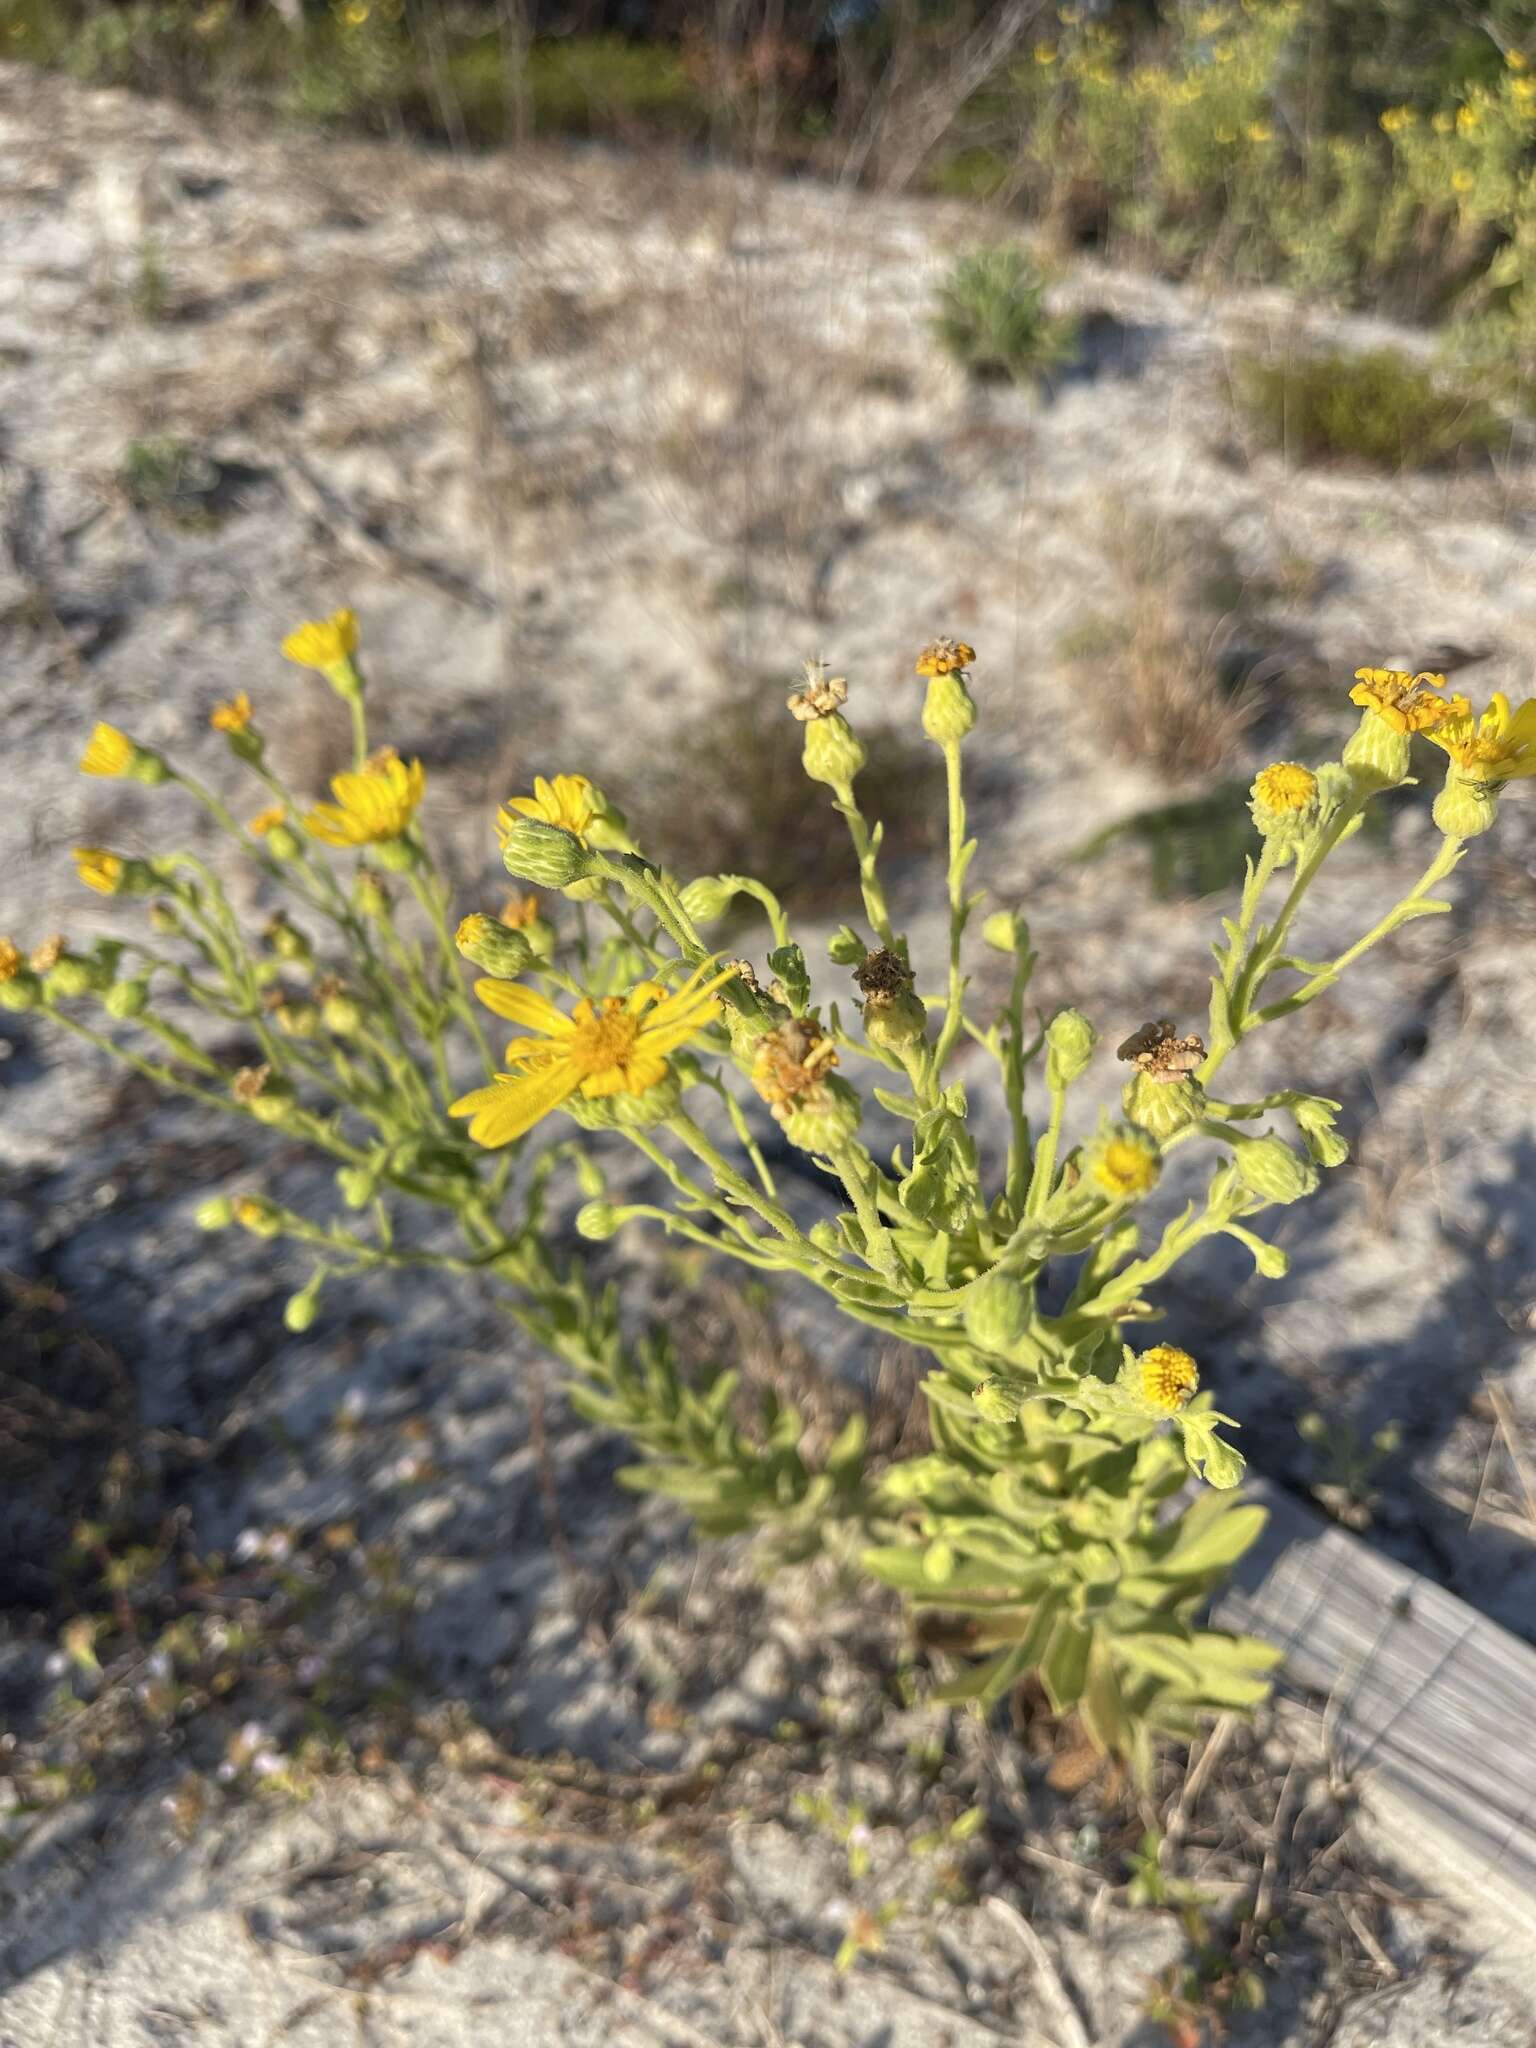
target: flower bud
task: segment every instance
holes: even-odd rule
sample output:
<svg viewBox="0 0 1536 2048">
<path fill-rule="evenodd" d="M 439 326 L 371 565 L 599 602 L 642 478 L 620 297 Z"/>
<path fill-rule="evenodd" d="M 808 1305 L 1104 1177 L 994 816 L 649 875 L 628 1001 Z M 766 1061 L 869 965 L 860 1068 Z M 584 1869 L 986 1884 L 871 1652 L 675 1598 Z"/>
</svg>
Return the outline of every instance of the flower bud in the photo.
<svg viewBox="0 0 1536 2048">
<path fill-rule="evenodd" d="M 313 958 L 312 947 L 306 935 L 288 922 L 281 912 L 268 922 L 265 934 L 268 944 L 278 959 L 288 963 L 309 964 Z"/>
<path fill-rule="evenodd" d="M 1129 1357 L 1120 1378 L 1144 1405 L 1163 1415 L 1175 1415 L 1186 1406 L 1199 1387 L 1199 1375 L 1196 1363 L 1188 1352 L 1170 1345 L 1159 1345 L 1134 1358 Z"/>
<path fill-rule="evenodd" d="M 1267 1134 L 1241 1140 L 1233 1147 L 1233 1160 L 1244 1187 L 1268 1203 L 1285 1204 L 1313 1194 L 1318 1184 L 1318 1172 L 1312 1164 L 1278 1136 Z"/>
<path fill-rule="evenodd" d="M 141 1015 L 149 1001 L 149 983 L 146 977 L 116 981 L 107 992 L 104 1001 L 104 1006 L 109 1016 L 122 1022 Z"/>
<path fill-rule="evenodd" d="M 268 1239 L 276 1237 L 280 1233 L 282 1225 L 281 1209 L 265 1197 L 243 1196 L 235 1199 L 232 1206 L 234 1220 L 253 1235 Z"/>
<path fill-rule="evenodd" d="M 1342 761 L 1357 786 L 1363 790 L 1375 791 L 1401 784 L 1409 774 L 1410 744 L 1407 732 L 1397 730 L 1372 710 L 1363 713 L 1359 726 L 1343 748 Z"/>
<path fill-rule="evenodd" d="M 197 1228 L 206 1232 L 216 1232 L 228 1228 L 234 1220 L 234 1204 L 228 1196 L 209 1197 L 199 1203 L 194 1213 L 194 1220 Z"/>
<path fill-rule="evenodd" d="M 67 954 L 47 973 L 44 986 L 49 997 L 55 999 L 74 999 L 90 993 L 95 985 L 96 973 L 92 963 L 77 956 Z"/>
<path fill-rule="evenodd" d="M 344 1202 L 350 1209 L 360 1210 L 368 1206 L 375 1194 L 377 1182 L 373 1172 L 370 1168 L 355 1166 L 345 1166 L 338 1170 L 335 1176 L 336 1184 Z"/>
<path fill-rule="evenodd" d="M 284 1033 L 295 1038 L 305 1039 L 314 1036 L 319 1026 L 319 1012 L 314 1004 L 304 999 L 280 1001 L 272 1010 L 273 1019 Z"/>
<path fill-rule="evenodd" d="M 1086 1018 L 1072 1007 L 1060 1011 L 1051 1019 L 1046 1031 L 1048 1085 L 1054 1090 L 1065 1088 L 1078 1078 L 1089 1064 L 1098 1036 Z"/>
<path fill-rule="evenodd" d="M 1021 1404 L 1020 1396 L 1012 1390 L 1011 1383 L 995 1376 L 983 1381 L 973 1390 L 972 1399 L 976 1409 L 984 1421 L 996 1426 L 1007 1426 L 1017 1420 Z"/>
<path fill-rule="evenodd" d="M 391 898 L 387 885 L 373 870 L 365 867 L 360 870 L 355 884 L 353 900 L 360 914 L 378 921 L 385 919 L 389 914 Z"/>
<path fill-rule="evenodd" d="M 1305 766 L 1292 762 L 1277 762 L 1261 771 L 1251 787 L 1249 808 L 1257 831 L 1282 859 L 1293 856 L 1305 836 L 1316 826 L 1320 811 L 1321 797 L 1318 777 Z"/>
<path fill-rule="evenodd" d="M 1323 1098 L 1300 1096 L 1291 1101 L 1290 1107 L 1306 1148 L 1318 1165 L 1329 1169 L 1345 1163 L 1349 1155 L 1348 1144 L 1335 1130 L 1335 1113 L 1339 1105 Z"/>
<path fill-rule="evenodd" d="M 714 922 L 726 914 L 737 892 L 734 882 L 730 878 L 718 876 L 701 876 L 688 883 L 681 892 L 682 907 L 689 918 L 696 922 Z"/>
<path fill-rule="evenodd" d="M 595 1199 L 583 1205 L 576 1214 L 575 1225 L 578 1234 L 589 1241 L 600 1242 L 612 1239 L 619 1227 L 622 1220 L 618 1211 L 611 1203 Z"/>
<path fill-rule="evenodd" d="M 863 768 L 867 758 L 865 748 L 840 712 L 815 719 L 805 726 L 802 761 L 805 772 L 810 779 L 838 789 L 848 788 Z"/>
<path fill-rule="evenodd" d="M 455 944 L 461 955 L 497 979 L 512 980 L 524 972 L 535 960 L 534 950 L 523 930 L 511 928 L 496 917 L 476 913 L 465 917 L 460 923 L 455 934 Z"/>
<path fill-rule="evenodd" d="M 824 1156 L 839 1149 L 857 1133 L 861 1117 L 861 1103 L 855 1090 L 837 1075 L 827 1075 L 818 1085 L 801 1098 L 786 1106 L 780 1121 L 788 1141 L 800 1149 Z"/>
<path fill-rule="evenodd" d="M 346 1038 L 354 1036 L 362 1029 L 365 1022 L 365 1012 L 363 1006 L 353 994 L 343 988 L 327 991 L 320 1005 L 320 1016 L 323 1026 L 333 1037 Z"/>
<path fill-rule="evenodd" d="M 1200 1119 L 1206 1108 L 1205 1093 L 1199 1082 L 1187 1075 L 1163 1082 L 1148 1073 L 1136 1073 L 1121 1094 L 1124 1112 L 1131 1121 L 1162 1142 L 1177 1131 Z"/>
<path fill-rule="evenodd" d="M 316 1279 L 299 1292 L 290 1297 L 285 1306 L 283 1319 L 286 1328 L 292 1333 L 301 1334 L 309 1330 L 318 1317 L 320 1281 L 317 1274 Z"/>
<path fill-rule="evenodd" d="M 965 1293 L 963 1309 L 966 1334 L 978 1348 L 989 1353 L 1008 1354 L 1024 1335 L 1029 1323 L 1031 1310 L 1029 1292 L 1016 1277 L 1000 1270 L 994 1270 L 972 1283 Z"/>
<path fill-rule="evenodd" d="M 1431 814 L 1436 827 L 1450 838 L 1464 839 L 1479 835 L 1492 827 L 1496 820 L 1498 801 L 1496 790 L 1488 784 L 1464 779 L 1452 771 L 1434 802 Z"/>
<path fill-rule="evenodd" d="M 503 864 L 509 874 L 548 887 L 563 889 L 586 877 L 593 863 L 576 835 L 562 827 L 515 815 L 507 826 L 502 844 Z"/>
<path fill-rule="evenodd" d="M 928 683 L 922 715 L 922 727 L 927 737 L 937 745 L 944 746 L 959 744 L 969 735 L 976 722 L 976 708 L 968 690 L 964 673 L 957 670 L 931 677 Z"/>
<path fill-rule="evenodd" d="M 301 849 L 301 844 L 297 836 L 287 824 L 279 823 L 271 828 L 265 838 L 265 845 L 274 858 L 280 861 L 291 861 L 297 858 Z"/>
<path fill-rule="evenodd" d="M 594 812 L 585 834 L 589 844 L 602 851 L 633 853 L 635 849 L 625 814 L 594 786 L 589 793 Z"/>
<path fill-rule="evenodd" d="M 664 1077 L 638 1095 L 622 1093 L 612 1098 L 614 1127 L 627 1129 L 644 1129 L 666 1121 L 679 1107 L 682 1089 L 681 1079 L 674 1067 L 670 1067 Z"/>
</svg>

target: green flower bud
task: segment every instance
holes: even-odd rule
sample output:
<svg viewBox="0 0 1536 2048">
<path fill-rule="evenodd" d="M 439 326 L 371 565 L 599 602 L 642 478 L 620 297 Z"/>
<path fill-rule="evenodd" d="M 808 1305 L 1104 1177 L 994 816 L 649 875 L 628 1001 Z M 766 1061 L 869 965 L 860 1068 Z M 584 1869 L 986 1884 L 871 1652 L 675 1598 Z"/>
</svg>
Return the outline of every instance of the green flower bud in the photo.
<svg viewBox="0 0 1536 2048">
<path fill-rule="evenodd" d="M 994 1270 L 971 1284 L 966 1291 L 963 1304 L 964 1323 L 967 1335 L 978 1348 L 989 1353 L 1008 1354 L 1024 1336 L 1030 1320 L 1031 1306 L 1029 1291 L 1016 1277 L 1000 1270 Z"/>
<path fill-rule="evenodd" d="M 459 953 L 497 979 L 512 980 L 525 972 L 535 959 L 534 949 L 524 931 L 509 926 L 493 916 L 476 913 L 465 917 L 460 923 L 455 934 L 455 943 Z"/>
<path fill-rule="evenodd" d="M 1243 1186 L 1268 1203 L 1286 1204 L 1312 1194 L 1319 1183 L 1316 1167 L 1278 1136 L 1267 1134 L 1239 1141 L 1233 1148 L 1233 1160 Z"/>
<path fill-rule="evenodd" d="M 312 1327 L 318 1316 L 320 1280 L 319 1276 L 302 1290 L 290 1297 L 285 1306 L 283 1319 L 286 1327 L 292 1333 L 301 1334 Z"/>
<path fill-rule="evenodd" d="M 50 998 L 66 1000 L 83 996 L 92 991 L 96 978 L 93 963 L 73 955 L 66 955 L 47 973 L 44 986 Z"/>
<path fill-rule="evenodd" d="M 861 1118 L 861 1103 L 855 1090 L 838 1076 L 829 1075 L 803 1098 L 785 1108 L 781 1121 L 787 1139 L 798 1148 L 819 1155 L 826 1155 L 839 1149 L 856 1134 Z"/>
<path fill-rule="evenodd" d="M 963 742 L 975 726 L 976 708 L 968 690 L 963 672 L 956 670 L 948 673 L 932 676 L 928 683 L 922 715 L 923 730 L 930 740 L 941 746 Z"/>
<path fill-rule="evenodd" d="M 1023 954 L 1029 948 L 1029 932 L 1027 921 L 1014 910 L 1000 910 L 989 915 L 982 925 L 982 936 L 985 943 L 994 949 L 1007 954 Z"/>
<path fill-rule="evenodd" d="M 275 1127 L 287 1121 L 294 1106 L 294 1098 L 284 1084 L 270 1081 L 264 1089 L 249 1100 L 247 1107 L 254 1120 L 268 1127 Z"/>
<path fill-rule="evenodd" d="M 362 1029 L 365 1019 L 364 1007 L 355 996 L 343 989 L 325 995 L 320 1007 L 321 1021 L 327 1031 L 334 1036 L 345 1038 L 353 1036 Z"/>
<path fill-rule="evenodd" d="M 107 1013 L 116 1020 L 127 1020 L 142 1014 L 149 1001 L 149 985 L 147 977 L 115 982 L 105 995 L 104 1006 Z"/>
<path fill-rule="evenodd" d="M 403 838 L 395 838 L 376 842 L 373 849 L 375 856 L 382 867 L 391 872 L 402 873 L 412 869 L 417 863 L 417 852 L 411 842 Z"/>
<path fill-rule="evenodd" d="M 250 1233 L 261 1238 L 274 1238 L 280 1233 L 282 1225 L 282 1213 L 278 1206 L 264 1197 L 244 1196 L 234 1200 L 232 1207 L 234 1220 Z"/>
<path fill-rule="evenodd" d="M 194 1220 L 197 1228 L 206 1232 L 216 1232 L 227 1228 L 234 1222 L 234 1208 L 232 1200 L 226 1196 L 217 1196 L 204 1199 L 197 1207 L 194 1213 Z"/>
<path fill-rule="evenodd" d="M 602 1242 L 612 1238 L 620 1226 L 622 1219 L 618 1210 L 612 1204 L 597 1200 L 584 1204 L 577 1212 L 575 1223 L 578 1234 L 589 1241 Z"/>
<path fill-rule="evenodd" d="M 367 1167 L 347 1166 L 338 1170 L 335 1177 L 338 1189 L 346 1205 L 353 1210 L 360 1210 L 366 1207 L 373 1199 L 377 1184 L 374 1172 Z"/>
<path fill-rule="evenodd" d="M 636 850 L 629 833 L 628 821 L 624 813 L 595 787 L 590 791 L 594 814 L 587 828 L 587 837 L 591 845 L 602 851 L 632 853 Z"/>
<path fill-rule="evenodd" d="M 289 963 L 309 964 L 314 957 L 310 942 L 304 933 L 292 925 L 279 913 L 267 925 L 266 938 L 273 952 L 279 960 Z"/>
<path fill-rule="evenodd" d="M 388 916 L 391 900 L 388 889 L 380 877 L 370 869 L 363 868 L 358 875 L 354 891 L 354 902 L 359 912 L 364 916 L 380 921 Z M 269 846 L 273 835 L 268 835 Z"/>
<path fill-rule="evenodd" d="M 582 1129 L 590 1131 L 613 1130 L 617 1125 L 617 1096 L 588 1097 L 578 1091 L 565 1100 L 560 1108 Z"/>
<path fill-rule="evenodd" d="M 863 1005 L 862 1016 L 866 1036 L 871 1044 L 885 1050 L 898 1053 L 921 1042 L 926 1035 L 927 1017 L 923 1002 L 911 992 L 888 998 L 872 996 Z"/>
<path fill-rule="evenodd" d="M 1089 1064 L 1098 1036 L 1086 1018 L 1075 1009 L 1068 1008 L 1058 1012 L 1051 1020 L 1046 1030 L 1048 1086 L 1059 1090 L 1069 1085 L 1081 1075 Z"/>
<path fill-rule="evenodd" d="M 1373 711 L 1367 710 L 1343 751 L 1342 760 L 1352 779 L 1360 789 L 1375 791 L 1401 784 L 1408 775 L 1410 760 L 1410 742 L 1406 732 L 1399 732 Z"/>
<path fill-rule="evenodd" d="M 25 1012 L 36 1007 L 42 996 L 42 985 L 38 977 L 30 969 L 21 968 L 10 977 L 0 982 L 0 1007 L 13 1012 Z"/>
<path fill-rule="evenodd" d="M 834 712 L 806 723 L 802 755 L 804 771 L 810 779 L 839 789 L 849 787 L 866 764 L 866 750 L 840 712 Z"/>
<path fill-rule="evenodd" d="M 697 922 L 714 922 L 727 913 L 737 893 L 734 879 L 722 876 L 701 876 L 688 883 L 681 892 L 681 904 L 689 918 Z"/>
<path fill-rule="evenodd" d="M 1006 1426 L 1017 1421 L 1022 1399 L 1011 1389 L 1010 1383 L 995 1376 L 980 1383 L 973 1391 L 972 1400 L 983 1420 L 995 1426 Z"/>
<path fill-rule="evenodd" d="M 1452 838 L 1464 839 L 1479 835 L 1492 827 L 1497 818 L 1498 800 L 1496 789 L 1488 784 L 1464 779 L 1452 771 L 1434 802 L 1432 812 L 1433 822 L 1441 832 Z"/>
<path fill-rule="evenodd" d="M 1206 1101 L 1203 1087 L 1190 1076 L 1180 1076 L 1163 1082 L 1148 1073 L 1136 1073 L 1123 1090 L 1122 1101 L 1126 1117 L 1161 1141 L 1197 1120 L 1205 1113 Z"/>
<path fill-rule="evenodd" d="M 302 1039 L 314 1036 L 319 1026 L 319 1011 L 313 1003 L 303 999 L 284 1001 L 276 1005 L 272 1014 L 279 1028 L 287 1035 Z"/>
<path fill-rule="evenodd" d="M 265 846 L 274 859 L 283 862 L 290 862 L 297 858 L 301 849 L 301 842 L 289 826 L 279 823 L 271 828 L 265 837 Z"/>
<path fill-rule="evenodd" d="M 167 780 L 170 771 L 164 759 L 154 751 L 135 744 L 133 761 L 127 772 L 129 777 L 148 787 L 158 787 Z"/>
<path fill-rule="evenodd" d="M 591 857 L 574 834 L 562 827 L 518 816 L 507 826 L 502 844 L 503 864 L 509 874 L 543 886 L 563 889 L 585 877 L 592 866 Z"/>
<path fill-rule="evenodd" d="M 820 1250 L 830 1255 L 838 1255 L 844 1248 L 843 1241 L 837 1226 L 827 1219 L 822 1219 L 810 1228 L 808 1235 L 810 1240 Z"/>
</svg>

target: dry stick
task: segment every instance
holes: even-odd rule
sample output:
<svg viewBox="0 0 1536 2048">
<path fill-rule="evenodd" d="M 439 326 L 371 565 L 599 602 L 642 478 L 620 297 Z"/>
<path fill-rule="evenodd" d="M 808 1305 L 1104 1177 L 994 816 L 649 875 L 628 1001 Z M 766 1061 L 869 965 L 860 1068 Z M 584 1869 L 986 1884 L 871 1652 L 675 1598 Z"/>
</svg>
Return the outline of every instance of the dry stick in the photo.
<svg viewBox="0 0 1536 2048">
<path fill-rule="evenodd" d="M 1399 1980 L 1401 1972 L 1366 1926 L 1349 1901 L 1345 1900 L 1341 1902 L 1342 1915 L 1360 1945 L 1382 1976 L 1390 1983 Z"/>
<path fill-rule="evenodd" d="M 1484 1385 L 1499 1427 L 1503 1434 L 1533 1528 L 1536 1529 L 1536 1483 L 1519 1442 L 1515 1417 L 1503 1388 L 1494 1384 L 1484 1375 Z"/>
<path fill-rule="evenodd" d="M 546 1419 L 543 1383 L 536 1374 L 530 1377 L 527 1402 L 530 1438 L 535 1457 L 537 1480 L 546 1529 L 551 1548 L 565 1573 L 572 1574 L 575 1570 L 575 1560 L 564 1529 L 559 1509 L 557 1484 L 554 1470 Z"/>
<path fill-rule="evenodd" d="M 1198 1798 L 1237 1725 L 1236 1715 L 1224 1714 L 1217 1721 L 1194 1764 L 1188 1772 L 1177 1803 L 1169 1818 L 1158 1852 L 1158 1867 L 1166 1867 L 1167 1860 L 1182 1841 Z"/>
<path fill-rule="evenodd" d="M 1268 1832 L 1252 1917 L 1245 1923 L 1239 1943 L 1239 1956 L 1244 1963 L 1249 1960 L 1258 1934 L 1270 1917 L 1273 1906 L 1280 1840 L 1284 1834 L 1292 1788 L 1296 1773 L 1296 1760 L 1293 1756 L 1288 1766 Z"/>
<path fill-rule="evenodd" d="M 999 1897 L 991 1896 L 985 1901 L 988 1912 L 1015 1936 L 1030 1958 L 1041 2000 L 1057 2032 L 1060 2048 L 1092 2048 L 1092 2043 L 1083 2019 L 1066 1988 L 1058 1969 L 1042 1937 L 1018 1909 Z"/>
</svg>

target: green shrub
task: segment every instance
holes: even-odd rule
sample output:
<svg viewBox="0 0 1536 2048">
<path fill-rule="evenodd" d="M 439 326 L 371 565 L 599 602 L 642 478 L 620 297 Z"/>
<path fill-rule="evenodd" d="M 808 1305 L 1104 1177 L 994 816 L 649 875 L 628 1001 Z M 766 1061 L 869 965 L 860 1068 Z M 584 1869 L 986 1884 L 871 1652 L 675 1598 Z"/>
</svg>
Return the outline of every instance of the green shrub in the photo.
<svg viewBox="0 0 1536 2048">
<path fill-rule="evenodd" d="M 1072 351 L 1076 323 L 1048 311 L 1045 280 L 1027 255 L 1014 245 L 998 245 L 961 254 L 938 290 L 934 329 L 943 348 L 973 376 L 1025 383 L 1045 375 Z"/>
<path fill-rule="evenodd" d="M 1350 460 L 1389 470 L 1439 467 L 1483 456 L 1508 440 L 1508 425 L 1483 398 L 1454 388 L 1396 349 L 1379 349 L 1360 354 L 1334 349 L 1282 359 L 1249 358 L 1234 365 L 1234 392 L 1242 421 L 1264 444 L 1302 462 Z"/>
</svg>

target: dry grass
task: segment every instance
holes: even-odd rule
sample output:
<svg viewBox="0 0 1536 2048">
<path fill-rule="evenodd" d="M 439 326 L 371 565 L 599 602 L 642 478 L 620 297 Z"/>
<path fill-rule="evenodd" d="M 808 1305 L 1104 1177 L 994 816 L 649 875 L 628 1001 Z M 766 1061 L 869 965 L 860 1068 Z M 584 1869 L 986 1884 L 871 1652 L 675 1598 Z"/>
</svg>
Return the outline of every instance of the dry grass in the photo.
<svg viewBox="0 0 1536 2048">
<path fill-rule="evenodd" d="M 1251 589 L 1221 537 L 1199 520 L 1154 519 L 1111 500 L 1096 530 L 1107 561 L 1112 597 L 1110 604 L 1081 623 L 1058 647 L 1118 751 L 1173 776 L 1210 774 L 1230 763 L 1262 710 L 1262 695 L 1252 675 L 1253 662 L 1238 646 Z"/>
</svg>

